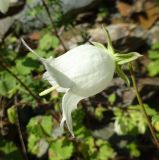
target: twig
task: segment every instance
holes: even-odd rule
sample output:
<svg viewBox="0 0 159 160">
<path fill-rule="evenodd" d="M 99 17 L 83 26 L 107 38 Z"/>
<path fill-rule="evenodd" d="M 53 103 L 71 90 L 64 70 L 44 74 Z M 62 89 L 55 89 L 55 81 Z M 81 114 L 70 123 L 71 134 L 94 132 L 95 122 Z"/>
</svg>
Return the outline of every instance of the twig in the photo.
<svg viewBox="0 0 159 160">
<path fill-rule="evenodd" d="M 159 143 L 154 130 L 149 117 L 144 106 L 142 99 L 139 93 L 135 77 L 132 65 L 133 64 L 129 63 L 129 68 L 130 72 L 133 85 L 136 96 L 138 100 L 139 104 L 141 108 L 140 108 L 142 113 L 143 113 L 144 118 L 145 116 L 146 121 L 151 133 L 155 144 L 158 149 L 159 147 Z"/>
<path fill-rule="evenodd" d="M 0 97 L 0 108 L 1 106 L 0 111 L 0 132 L 3 136 L 4 131 L 3 130 L 3 122 L 4 110 L 4 106 L 2 97 Z"/>
<path fill-rule="evenodd" d="M 39 96 L 35 95 L 30 89 L 27 85 L 24 85 L 26 84 L 22 81 L 21 80 L 18 76 L 7 67 L 6 64 L 4 64 L 0 59 L 0 66 L 4 69 L 16 79 L 28 92 L 37 102 L 40 102 L 40 100 Z"/>
<path fill-rule="evenodd" d="M 26 147 L 24 142 L 22 133 L 19 119 L 18 108 L 16 104 L 17 104 L 17 97 L 15 97 L 15 104 L 16 114 L 16 118 L 17 122 L 16 120 L 17 124 L 16 122 L 17 126 L 18 132 L 21 144 L 23 153 L 24 155 L 25 160 L 29 160 L 28 157 Z"/>
<path fill-rule="evenodd" d="M 45 1 L 46 0 L 41 0 L 44 7 L 46 11 L 46 13 L 47 13 L 52 26 L 54 28 L 54 32 L 56 36 L 59 40 L 65 51 L 65 52 L 68 51 L 68 50 L 64 43 L 62 39 L 58 33 L 58 31 L 51 16 L 51 14 L 47 5 Z"/>
</svg>

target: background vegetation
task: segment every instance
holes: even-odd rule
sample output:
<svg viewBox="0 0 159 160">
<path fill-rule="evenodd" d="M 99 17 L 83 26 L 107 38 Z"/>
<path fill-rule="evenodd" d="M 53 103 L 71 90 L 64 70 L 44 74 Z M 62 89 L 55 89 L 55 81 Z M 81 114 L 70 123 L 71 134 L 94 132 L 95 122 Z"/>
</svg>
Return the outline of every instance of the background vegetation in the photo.
<svg viewBox="0 0 159 160">
<path fill-rule="evenodd" d="M 131 50 L 140 52 L 144 57 L 135 63 L 133 65 L 136 71 L 135 73 L 137 80 L 140 93 L 142 96 L 148 114 L 157 136 L 159 139 L 159 76 L 159 41 L 154 37 L 159 37 L 158 20 L 158 1 L 150 1 L 144 6 L 145 1 L 118 1 L 104 0 L 86 7 L 71 10 L 64 14 L 60 0 L 53 0 L 39 1 L 27 0 L 10 7 L 6 14 L 0 14 L 0 24 L 5 19 L 10 17 L 14 19 L 7 32 L 5 32 L 0 43 L 0 148 L 0 160 L 62 160 L 106 160 L 110 159 L 117 160 L 132 160 L 136 159 L 151 160 L 155 160 L 159 159 L 159 151 L 154 144 L 146 123 L 140 110 L 132 88 L 127 88 L 126 84 L 115 74 L 112 84 L 106 90 L 99 94 L 86 100 L 82 100 L 78 108 L 73 114 L 73 122 L 75 138 L 72 138 L 67 130 L 63 134 L 58 126 L 61 119 L 61 100 L 62 94 L 55 91 L 43 97 L 38 97 L 40 92 L 50 87 L 48 82 L 42 79 L 44 69 L 33 54 L 29 52 L 21 43 L 22 36 L 31 47 L 40 55 L 44 57 L 54 56 L 55 57 L 59 56 L 71 47 L 88 42 L 95 36 L 100 40 L 100 32 L 102 24 L 109 26 L 113 25 L 123 29 L 125 34 L 128 30 L 131 33 L 133 24 L 137 29 L 131 38 L 130 34 L 124 35 L 119 29 L 119 34 L 113 42 L 116 48 L 124 51 Z M 130 76 L 126 65 L 125 70 L 130 78 Z M 157 26 L 156 32 L 152 32 L 153 28 Z M 3 29 L 8 26 L 3 25 Z M 143 5 L 140 9 L 139 4 Z"/>
</svg>

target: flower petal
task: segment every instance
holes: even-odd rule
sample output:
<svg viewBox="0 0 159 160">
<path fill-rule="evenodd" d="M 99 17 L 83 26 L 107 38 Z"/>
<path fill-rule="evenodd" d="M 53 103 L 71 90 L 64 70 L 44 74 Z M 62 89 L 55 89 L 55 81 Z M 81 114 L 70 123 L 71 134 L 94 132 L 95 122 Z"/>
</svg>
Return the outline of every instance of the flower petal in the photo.
<svg viewBox="0 0 159 160">
<path fill-rule="evenodd" d="M 56 82 L 56 85 L 57 83 L 60 87 L 65 88 L 71 88 L 72 84 L 73 86 L 73 81 L 64 74 L 58 70 L 50 64 L 50 61 L 53 61 L 53 58 L 48 58 L 50 59 L 43 59 L 41 60 L 47 71 L 44 76 L 44 78 L 46 78 L 50 83 L 52 80 L 52 83 Z"/>
<path fill-rule="evenodd" d="M 71 88 L 72 92 L 73 92 L 83 97 L 88 97 L 96 94 L 100 92 L 108 86 L 111 81 L 113 77 L 115 68 L 115 64 L 114 60 L 111 55 L 110 55 L 102 48 L 96 47 L 92 45 L 86 44 L 85 45 L 81 45 L 70 50 L 66 53 L 56 58 L 52 61 L 50 59 L 50 64 L 54 67 L 59 71 L 66 75 L 67 75 L 68 78 L 72 80 L 74 84 Z"/>
<path fill-rule="evenodd" d="M 46 81 L 47 79 L 49 83 L 53 86 L 57 86 L 57 81 L 56 83 L 55 79 L 51 76 L 50 75 L 47 71 L 43 74 L 43 77 Z M 69 89 L 67 88 L 63 88 L 59 86 L 59 87 L 55 89 L 59 92 L 64 92 L 64 93 Z"/>
<path fill-rule="evenodd" d="M 56 85 L 57 84 L 62 88 L 71 88 L 71 87 L 73 84 L 72 80 L 69 79 L 71 78 L 69 78 L 64 74 L 60 71 L 54 67 L 54 59 L 55 58 L 51 57 L 47 59 L 45 59 L 40 56 L 33 50 L 28 46 L 24 40 L 25 39 L 21 39 L 22 43 L 26 46 L 26 48 L 34 54 L 42 63 L 45 67 L 47 71 L 47 72 L 44 73 L 44 78 L 48 80 L 52 85 Z"/>
<path fill-rule="evenodd" d="M 65 120 L 67 125 L 67 126 L 69 130 L 73 137 L 74 137 L 73 129 L 72 124 L 72 119 L 71 115 L 72 111 L 76 109 L 77 107 L 78 102 L 86 97 L 82 97 L 75 94 L 70 91 L 72 90 L 68 90 L 63 97 L 62 102 L 62 106 L 63 118 L 62 118 L 60 126 L 63 128 Z"/>
</svg>

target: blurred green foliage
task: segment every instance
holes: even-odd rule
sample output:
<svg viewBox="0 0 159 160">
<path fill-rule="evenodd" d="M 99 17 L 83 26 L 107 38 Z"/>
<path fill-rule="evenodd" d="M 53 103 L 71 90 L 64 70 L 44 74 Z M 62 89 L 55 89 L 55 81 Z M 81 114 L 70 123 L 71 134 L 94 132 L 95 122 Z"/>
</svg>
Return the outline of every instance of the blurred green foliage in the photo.
<svg viewBox="0 0 159 160">
<path fill-rule="evenodd" d="M 0 154 L 2 159 L 11 160 L 16 160 L 14 159 L 23 160 L 23 158 L 19 150 L 15 144 L 11 141 L 8 141 L 2 138 L 0 140 Z"/>
<path fill-rule="evenodd" d="M 128 106 L 126 110 L 126 111 L 119 108 L 116 108 L 114 112 L 115 116 L 115 132 L 120 135 L 125 135 L 130 134 L 128 135 L 134 134 L 132 135 L 140 134 L 144 134 L 146 130 L 147 125 L 146 124 L 145 118 L 143 116 L 141 111 L 140 110 L 140 106 L 138 105 L 134 106 Z M 145 104 L 146 105 L 144 105 L 149 116 L 154 117 L 152 116 L 156 116 L 157 112 L 153 109 L 149 107 L 149 106 Z"/>
<path fill-rule="evenodd" d="M 150 76 L 153 77 L 159 74 L 159 66 L 158 68 L 159 64 L 159 43 L 155 43 L 157 44 L 154 44 L 148 54 L 149 57 L 151 61 L 148 66 L 148 71 Z"/>
<path fill-rule="evenodd" d="M 37 96 L 42 91 L 49 87 L 49 83 L 41 79 L 44 71 L 43 67 L 32 53 L 26 51 L 19 41 L 19 37 L 13 34 L 9 34 L 0 46 L 1 58 L 0 63 L 6 67 L 0 66 L 0 94 L 3 98 L 6 104 L 5 109 L 5 119 L 4 122 L 8 124 L 8 135 L 11 131 L 11 139 L 6 136 L 0 135 L 0 152 L 1 158 L 8 160 L 19 160 L 23 159 L 21 153 L 21 146 L 19 140 L 17 140 L 18 132 L 14 136 L 12 129 L 15 128 L 17 132 L 17 114 L 19 114 L 19 120 L 21 124 L 22 132 L 26 146 L 28 155 L 37 157 L 37 159 L 42 160 L 46 157 L 50 160 L 85 159 L 83 160 L 105 160 L 114 159 L 120 154 L 117 142 L 113 144 L 110 139 L 117 135 L 119 140 L 123 136 L 127 136 L 131 137 L 146 134 L 147 125 L 145 121 L 138 105 L 129 105 L 125 107 L 116 106 L 117 96 L 113 91 L 105 100 L 107 103 L 103 105 L 99 102 L 95 107 L 91 103 L 86 106 L 82 103 L 72 115 L 75 138 L 71 138 L 67 130 L 64 133 L 59 126 L 61 115 L 61 100 L 62 94 L 60 94 L 55 91 L 48 95 L 41 97 L 39 101 L 32 95 L 28 91 L 19 81 L 19 79 Z M 37 41 L 31 40 L 36 52 L 41 56 L 47 58 L 51 56 L 56 57 L 58 53 L 54 50 L 59 47 L 60 43 L 58 39 L 51 31 L 51 24 L 43 28 L 39 33 L 41 38 Z M 158 44 L 153 45 L 149 52 L 149 57 L 151 61 L 148 67 L 148 74 L 153 77 L 159 75 L 159 42 Z M 127 141 L 127 145 L 122 148 L 132 159 L 141 157 L 141 153 L 139 145 L 136 141 L 131 142 Z M 144 104 L 158 136 L 159 138 L 159 115 L 157 110 L 146 104 Z M 60 5 L 58 0 L 48 0 L 47 3 L 54 6 L 56 14 L 52 14 L 56 25 L 62 24 L 61 18 L 62 14 L 58 8 Z M 113 131 L 112 137 L 106 139 L 102 137 L 98 137 L 93 135 L 94 128 L 98 130 L 104 127 L 111 123 L 113 123 L 113 127 L 109 128 L 104 134 L 108 134 L 109 130 Z M 43 6 L 40 4 L 28 12 L 28 15 L 38 18 L 43 13 Z M 108 14 L 102 6 L 97 17 L 104 17 Z M 94 123 L 94 119 L 98 122 L 102 123 L 106 121 L 105 126 Z M 87 32 L 83 32 L 83 37 L 88 38 Z M 1 122 L 4 119 L 0 114 Z M 29 3 L 34 0 L 28 0 Z M 25 111 L 29 108 L 32 108 L 28 111 Z M 20 45 L 19 50 L 16 48 Z M 3 112 L 1 108 L 0 113 Z M 14 73 L 14 77 L 11 73 Z M 4 128 L 0 126 L 2 130 Z"/>
</svg>

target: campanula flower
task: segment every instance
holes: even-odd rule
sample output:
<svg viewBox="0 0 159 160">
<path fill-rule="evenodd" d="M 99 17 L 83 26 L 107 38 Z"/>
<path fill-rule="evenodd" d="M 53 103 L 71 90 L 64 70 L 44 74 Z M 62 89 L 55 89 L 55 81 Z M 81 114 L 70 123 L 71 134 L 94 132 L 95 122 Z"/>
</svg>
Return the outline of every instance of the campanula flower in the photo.
<svg viewBox="0 0 159 160">
<path fill-rule="evenodd" d="M 130 61 L 125 59 L 125 54 L 123 58 L 114 52 L 110 39 L 108 31 L 106 35 L 108 39 L 108 46 L 106 49 L 102 44 L 96 43 L 92 43 L 95 45 L 87 44 L 81 45 L 70 50 L 64 54 L 56 58 L 51 57 L 47 59 L 41 57 L 30 48 L 28 47 L 26 43 L 22 40 L 25 46 L 36 55 L 45 67 L 46 71 L 43 76 L 53 87 L 50 88 L 42 92 L 40 95 L 46 94 L 55 89 L 60 92 L 64 92 L 65 93 L 62 99 L 62 114 L 61 127 L 63 128 L 65 121 L 69 130 L 73 137 L 74 136 L 72 124 L 72 120 L 71 115 L 72 111 L 76 109 L 79 101 L 85 98 L 95 95 L 105 89 L 110 83 L 112 80 L 116 68 L 119 74 L 123 79 L 127 81 L 127 78 L 120 68 L 117 64 L 117 62 L 122 64 Z M 132 53 L 126 58 L 132 60 Z"/>
</svg>

